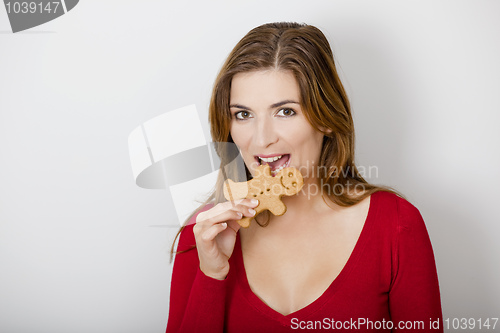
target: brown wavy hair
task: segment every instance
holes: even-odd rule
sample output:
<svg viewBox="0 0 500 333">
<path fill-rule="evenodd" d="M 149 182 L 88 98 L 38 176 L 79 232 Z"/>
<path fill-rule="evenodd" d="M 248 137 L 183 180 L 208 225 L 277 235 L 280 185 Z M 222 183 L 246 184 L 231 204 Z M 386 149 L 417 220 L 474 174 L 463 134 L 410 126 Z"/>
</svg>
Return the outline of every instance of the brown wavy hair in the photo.
<svg viewBox="0 0 500 333">
<path fill-rule="evenodd" d="M 322 172 L 317 176 L 323 191 L 335 204 L 345 207 L 355 205 L 375 192 L 383 190 L 402 196 L 391 188 L 370 184 L 361 176 L 354 162 L 355 150 L 354 152 L 355 138 L 354 125 L 349 101 L 336 69 L 332 51 L 327 39 L 319 29 L 311 25 L 286 22 L 264 24 L 253 29 L 244 36 L 232 50 L 216 78 L 209 107 L 209 120 L 213 142 L 233 142 L 230 132 L 231 121 L 230 104 L 230 92 L 232 79 L 238 73 L 273 69 L 291 72 L 297 80 L 301 98 L 300 103 L 307 119 L 312 126 L 324 134 L 319 164 L 316 168 Z M 224 178 L 220 172 L 214 192 L 200 208 L 211 202 L 215 204 L 224 201 L 222 187 Z M 331 189 L 339 188 L 352 190 L 361 187 L 364 192 L 356 194 L 352 191 L 344 191 L 337 193 Z M 224 151 L 218 150 L 222 164 L 226 163 Z M 245 177 L 248 179 L 252 178 L 247 168 Z M 232 175 L 231 179 L 241 179 L 241 175 Z M 264 223 L 257 221 L 261 226 L 267 225 L 268 221 Z M 174 252 L 174 244 L 172 244 L 171 259 Z M 181 233 L 182 227 L 176 237 Z"/>
</svg>

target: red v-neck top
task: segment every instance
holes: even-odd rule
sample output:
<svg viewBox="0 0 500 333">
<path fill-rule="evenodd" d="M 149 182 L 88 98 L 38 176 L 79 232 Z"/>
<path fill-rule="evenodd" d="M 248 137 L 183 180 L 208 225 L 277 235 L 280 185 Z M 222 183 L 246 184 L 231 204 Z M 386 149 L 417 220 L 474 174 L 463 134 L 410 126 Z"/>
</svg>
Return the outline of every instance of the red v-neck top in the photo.
<svg viewBox="0 0 500 333">
<path fill-rule="evenodd" d="M 395 332 L 400 327 L 422 332 L 443 332 L 439 287 L 432 246 L 423 220 L 418 210 L 407 201 L 388 192 L 375 192 L 371 197 L 368 215 L 358 240 L 344 268 L 322 295 L 309 305 L 288 315 L 283 315 L 272 309 L 252 292 L 247 279 L 238 235 L 233 253 L 230 259 L 230 271 L 225 280 L 221 281 L 208 277 L 201 272 L 196 249 L 176 255 L 172 276 L 169 319 L 166 332 L 207 333 L 235 332 L 240 333 L 294 332 L 304 330 L 310 332 L 325 332 L 333 330 L 344 330 L 390 332 L 392 327 Z M 191 223 L 181 232 L 177 251 L 187 250 L 196 244 Z"/>
</svg>

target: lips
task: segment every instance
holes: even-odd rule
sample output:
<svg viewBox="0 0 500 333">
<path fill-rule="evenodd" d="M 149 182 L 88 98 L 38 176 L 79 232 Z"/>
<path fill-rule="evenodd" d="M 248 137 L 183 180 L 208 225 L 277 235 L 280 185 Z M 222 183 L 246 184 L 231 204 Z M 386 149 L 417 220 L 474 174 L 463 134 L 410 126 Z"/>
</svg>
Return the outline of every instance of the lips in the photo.
<svg viewBox="0 0 500 333">
<path fill-rule="evenodd" d="M 271 170 L 271 174 L 274 176 L 275 175 L 284 168 L 288 167 L 290 163 L 290 159 L 291 155 L 289 154 L 274 154 L 270 155 L 259 155 L 255 156 L 256 161 L 261 165 L 262 165 L 266 164 L 270 166 Z"/>
</svg>

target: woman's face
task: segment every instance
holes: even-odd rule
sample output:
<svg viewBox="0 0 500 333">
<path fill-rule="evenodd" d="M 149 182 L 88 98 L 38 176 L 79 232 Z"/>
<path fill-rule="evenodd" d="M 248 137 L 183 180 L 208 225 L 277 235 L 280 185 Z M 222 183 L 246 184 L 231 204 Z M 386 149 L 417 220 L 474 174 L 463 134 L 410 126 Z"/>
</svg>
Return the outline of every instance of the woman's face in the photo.
<svg viewBox="0 0 500 333">
<path fill-rule="evenodd" d="M 313 128 L 307 120 L 300 104 L 300 93 L 298 84 L 293 74 L 287 71 L 268 70 L 240 73 L 233 77 L 230 94 L 230 109 L 232 118 L 230 132 L 235 144 L 239 147 L 246 165 L 253 175 L 259 164 L 269 164 L 273 176 L 282 168 L 290 166 L 299 169 L 305 178 L 309 178 L 312 174 L 313 166 L 317 166 L 321 152 L 323 133 Z"/>
</svg>

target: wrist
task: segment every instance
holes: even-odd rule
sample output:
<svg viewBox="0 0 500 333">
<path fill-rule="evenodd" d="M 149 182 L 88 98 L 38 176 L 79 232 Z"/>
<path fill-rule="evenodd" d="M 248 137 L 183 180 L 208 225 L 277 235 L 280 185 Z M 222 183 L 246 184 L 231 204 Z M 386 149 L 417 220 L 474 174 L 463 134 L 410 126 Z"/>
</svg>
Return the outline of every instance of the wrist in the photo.
<svg viewBox="0 0 500 333">
<path fill-rule="evenodd" d="M 228 274 L 229 268 L 221 270 L 222 271 L 215 272 L 205 269 L 200 265 L 200 269 L 203 274 L 213 279 L 220 280 L 220 281 L 225 280 Z"/>
</svg>

